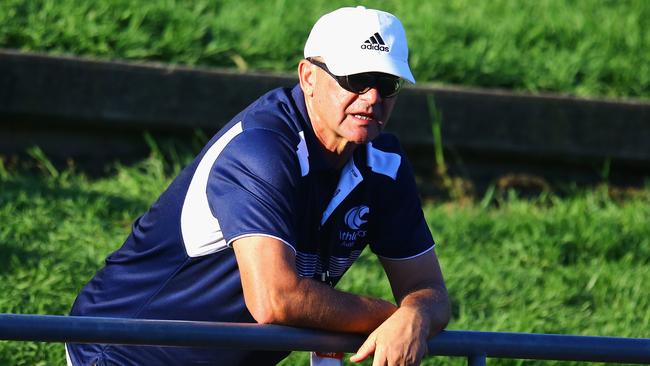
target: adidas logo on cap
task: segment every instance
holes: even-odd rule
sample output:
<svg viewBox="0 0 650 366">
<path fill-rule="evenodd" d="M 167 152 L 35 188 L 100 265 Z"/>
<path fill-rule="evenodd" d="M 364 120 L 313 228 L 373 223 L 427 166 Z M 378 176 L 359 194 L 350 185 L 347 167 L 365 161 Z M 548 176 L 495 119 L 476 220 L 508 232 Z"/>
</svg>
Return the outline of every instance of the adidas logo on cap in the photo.
<svg viewBox="0 0 650 366">
<path fill-rule="evenodd" d="M 377 31 L 376 33 L 370 37 L 361 45 L 361 49 L 373 50 L 377 50 L 386 52 L 390 52 L 390 50 L 388 46 L 386 46 L 384 41 Z"/>
</svg>

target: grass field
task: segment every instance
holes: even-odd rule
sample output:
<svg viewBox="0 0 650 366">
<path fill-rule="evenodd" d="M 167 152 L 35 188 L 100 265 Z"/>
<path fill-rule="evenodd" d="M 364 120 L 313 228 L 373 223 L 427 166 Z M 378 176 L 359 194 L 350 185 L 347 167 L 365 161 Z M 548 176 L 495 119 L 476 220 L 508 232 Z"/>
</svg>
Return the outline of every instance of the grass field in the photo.
<svg viewBox="0 0 650 366">
<path fill-rule="evenodd" d="M 394 12 L 405 24 L 411 50 L 411 63 L 417 80 L 487 87 L 496 87 L 530 91 L 548 91 L 585 95 L 649 98 L 650 93 L 650 2 L 643 0 L 552 0 L 530 1 L 495 0 L 489 1 L 461 0 L 428 1 L 408 0 L 401 1 L 361 0 L 359 4 Z M 186 1 L 164 0 L 100 0 L 5 0 L 0 3 L 0 47 L 34 51 L 92 56 L 107 59 L 151 60 L 184 64 L 259 70 L 294 71 L 311 25 L 321 14 L 351 3 L 343 0 L 312 0 L 308 6 L 297 0 L 200 0 Z"/>
<path fill-rule="evenodd" d="M 437 249 L 453 303 L 453 317 L 449 329 L 553 333 L 637 337 L 650 337 L 650 224 L 650 188 L 629 192 L 622 198 L 605 186 L 589 190 L 577 190 L 563 199 L 551 193 L 532 199 L 518 198 L 514 192 L 498 192 L 491 196 L 461 203 L 453 201 L 429 202 L 425 208 L 426 216 L 438 244 Z M 36 150 L 32 150 L 39 173 L 0 166 L 0 312 L 51 314 L 66 314 L 76 293 L 102 264 L 104 257 L 120 246 L 129 230 L 131 222 L 149 207 L 187 158 L 163 159 L 159 152 L 136 166 L 117 166 L 102 179 L 91 179 L 73 171 L 58 171 Z M 22 342 L 0 342 L 0 365 L 64 365 L 62 345 Z M 374 257 L 365 252 L 339 286 L 351 291 L 390 298 L 388 285 Z M 291 356 L 285 365 L 306 363 L 306 354 L 300 353 Z M 522 361 L 491 360 L 490 364 L 511 365 Z M 448 358 L 429 359 L 426 364 L 447 364 Z M 455 364 L 465 364 L 465 359 L 454 359 Z"/>
</svg>

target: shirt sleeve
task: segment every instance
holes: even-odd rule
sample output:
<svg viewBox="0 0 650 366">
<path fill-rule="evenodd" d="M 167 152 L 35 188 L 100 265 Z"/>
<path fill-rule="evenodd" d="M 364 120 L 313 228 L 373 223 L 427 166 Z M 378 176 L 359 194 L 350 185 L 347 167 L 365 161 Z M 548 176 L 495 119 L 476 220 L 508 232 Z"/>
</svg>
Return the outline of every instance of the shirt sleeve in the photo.
<svg viewBox="0 0 650 366">
<path fill-rule="evenodd" d="M 211 211 L 218 220 L 226 242 L 230 245 L 234 239 L 252 235 L 260 235 L 274 237 L 295 248 L 295 194 L 299 169 L 295 152 L 289 139 L 273 131 L 262 129 L 246 130 L 229 142 L 212 167 L 207 186 L 207 193 Z"/>
<path fill-rule="evenodd" d="M 395 179 L 385 176 L 381 176 L 377 178 L 380 182 L 375 187 L 377 200 L 378 214 L 374 220 L 373 237 L 370 243 L 371 250 L 377 255 L 388 259 L 403 260 L 413 258 L 432 250 L 435 244 L 424 216 L 413 173 L 409 163 L 401 150 L 397 150 L 402 159 Z"/>
</svg>

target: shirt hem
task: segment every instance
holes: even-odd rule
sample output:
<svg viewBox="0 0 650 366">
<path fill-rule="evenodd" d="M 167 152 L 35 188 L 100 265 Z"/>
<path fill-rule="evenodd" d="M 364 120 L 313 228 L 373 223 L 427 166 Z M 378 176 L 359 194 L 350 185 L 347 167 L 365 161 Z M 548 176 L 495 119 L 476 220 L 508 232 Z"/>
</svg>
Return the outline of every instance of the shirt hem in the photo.
<svg viewBox="0 0 650 366">
<path fill-rule="evenodd" d="M 421 252 L 415 255 L 407 257 L 401 258 L 393 258 L 379 255 L 378 253 L 377 255 L 378 257 L 389 260 L 399 261 L 413 259 L 423 255 L 432 250 L 435 248 L 435 242 L 432 246 Z"/>
<path fill-rule="evenodd" d="M 287 241 L 279 237 L 273 235 L 262 233 L 247 233 L 235 237 L 231 239 L 226 242 L 227 247 L 232 248 L 232 243 L 236 240 L 247 237 L 256 236 L 258 236 L 269 237 L 280 241 L 291 248 L 296 256 L 297 252 L 294 246 Z"/>
</svg>

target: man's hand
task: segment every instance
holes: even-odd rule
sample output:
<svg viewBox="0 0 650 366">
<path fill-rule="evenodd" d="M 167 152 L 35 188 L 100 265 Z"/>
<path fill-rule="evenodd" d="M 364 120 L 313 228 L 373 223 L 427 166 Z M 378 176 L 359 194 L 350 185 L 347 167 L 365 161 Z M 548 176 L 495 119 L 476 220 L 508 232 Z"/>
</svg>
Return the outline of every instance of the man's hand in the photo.
<svg viewBox="0 0 650 366">
<path fill-rule="evenodd" d="M 373 366 L 380 365 L 419 365 L 420 361 L 427 351 L 427 339 L 443 330 L 449 320 L 450 312 L 449 302 L 443 278 L 435 252 L 432 250 L 417 257 L 406 260 L 397 260 L 381 259 L 399 308 L 371 334 L 350 361 L 359 362 L 374 353 Z"/>
<path fill-rule="evenodd" d="M 355 363 L 360 362 L 374 353 L 373 362 L 372 366 L 395 365 L 419 365 L 420 361 L 427 351 L 427 340 L 429 332 L 429 321 L 423 318 L 422 314 L 416 309 L 407 307 L 403 307 L 398 310 L 374 331 L 370 335 L 359 349 L 356 354 L 351 357 L 350 361 Z"/>
</svg>

